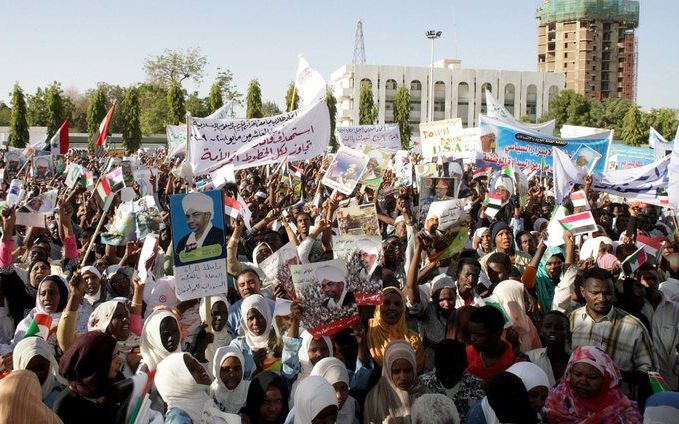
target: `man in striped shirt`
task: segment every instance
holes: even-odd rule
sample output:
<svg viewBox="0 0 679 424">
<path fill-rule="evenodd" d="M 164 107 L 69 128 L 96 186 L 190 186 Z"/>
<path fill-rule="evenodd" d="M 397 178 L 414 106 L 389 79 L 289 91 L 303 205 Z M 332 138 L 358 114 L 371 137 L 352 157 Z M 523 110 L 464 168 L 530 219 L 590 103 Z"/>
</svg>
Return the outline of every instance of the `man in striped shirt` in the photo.
<svg viewBox="0 0 679 424">
<path fill-rule="evenodd" d="M 620 309 L 613 306 L 613 278 L 609 271 L 596 267 L 584 271 L 581 292 L 587 304 L 573 311 L 570 316 L 573 348 L 580 346 L 597 346 L 606 352 L 615 362 L 622 374 L 624 381 L 637 385 L 647 383 L 648 378 L 645 372 L 656 369 L 655 360 L 651 337 L 641 322 L 635 317 Z"/>
</svg>

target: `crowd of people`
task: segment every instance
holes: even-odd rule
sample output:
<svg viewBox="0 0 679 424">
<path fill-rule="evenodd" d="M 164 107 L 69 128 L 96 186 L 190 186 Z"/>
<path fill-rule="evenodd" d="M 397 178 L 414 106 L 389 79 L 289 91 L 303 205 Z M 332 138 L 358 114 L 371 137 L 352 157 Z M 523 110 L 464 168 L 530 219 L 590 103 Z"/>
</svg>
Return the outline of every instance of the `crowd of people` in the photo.
<svg viewBox="0 0 679 424">
<path fill-rule="evenodd" d="M 139 258 L 145 240 L 128 240 L 122 247 L 103 243 L 100 235 L 123 200 L 117 194 L 109 208 L 102 207 L 86 184 L 66 187 L 64 172 L 40 181 L 24 172 L 13 178 L 23 180 L 23 195 L 16 204 L 3 204 L 0 250 L 0 423 L 251 423 L 339 424 L 376 423 L 672 423 L 679 412 L 679 248 L 675 211 L 593 191 L 590 178 L 574 189 L 586 193 L 586 206 L 563 205 L 570 213 L 591 209 L 598 227 L 584 235 L 554 228 L 555 201 L 550 178 L 541 175 L 528 180 L 528 191 L 521 194 L 511 177 L 476 173 L 473 164 L 464 167 L 458 197 L 467 201 L 465 225 L 454 229 L 468 235 L 461 248 L 449 252 L 450 230 L 438 229 L 438 222 L 420 219 L 417 184 L 395 187 L 395 171 L 387 169 L 377 191 L 358 183 L 350 197 L 327 188 L 320 182 L 330 163 L 327 156 L 296 163 L 298 178 L 265 166 L 237 170 L 234 180 L 216 188 L 207 177 L 187 178 L 180 161 L 161 150 L 139 152 L 126 159 L 135 167 L 152 170 L 148 193 L 134 180 L 135 196 L 153 195 L 161 212 L 156 231 L 158 245 L 140 275 Z M 359 320 L 328 336 L 312 336 L 305 319 L 305 302 L 288 282 L 266 276 L 258 264 L 290 242 L 296 248 L 301 265 L 332 260 L 338 208 L 374 203 L 382 237 L 380 260 L 369 278 L 382 289 L 380 305 L 357 304 Z M 228 290 L 203 298 L 180 301 L 175 292 L 170 196 L 209 188 L 245 203 L 251 215 L 225 219 Z M 24 203 L 49 190 L 58 190 L 58 206 L 45 215 L 45 227 L 17 223 Z M 74 150 L 63 156 L 67 169 L 75 163 L 90 171 L 95 182 L 111 164 L 109 158 Z M 641 237 L 662 246 L 632 272 L 621 264 L 638 250 Z M 502 196 L 502 206 L 491 214 L 485 199 L 488 192 Z M 290 314 L 280 319 L 277 300 L 290 300 Z M 0 199 L 7 199 L 9 183 L 3 183 Z M 411 153 L 412 163 L 429 162 Z"/>
</svg>

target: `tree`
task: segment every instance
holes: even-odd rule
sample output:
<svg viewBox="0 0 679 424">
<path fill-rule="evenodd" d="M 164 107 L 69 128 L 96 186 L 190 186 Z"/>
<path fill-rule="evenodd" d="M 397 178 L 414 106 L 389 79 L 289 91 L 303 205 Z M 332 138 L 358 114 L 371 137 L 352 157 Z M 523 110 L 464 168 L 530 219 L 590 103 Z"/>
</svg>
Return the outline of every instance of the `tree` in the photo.
<svg viewBox="0 0 679 424">
<path fill-rule="evenodd" d="M 147 135 L 156 134 L 165 132 L 165 126 L 169 119 L 169 108 L 167 100 L 167 91 L 165 88 L 155 84 L 145 83 L 138 87 L 141 112 L 140 118 L 141 122 L 142 134 Z"/>
<path fill-rule="evenodd" d="M 11 117 L 11 108 L 5 103 L 0 101 L 0 126 L 9 126 L 10 121 Z"/>
<path fill-rule="evenodd" d="M 46 91 L 39 87 L 36 90 L 35 94 L 26 96 L 27 114 L 27 121 L 30 126 L 47 126 L 48 120 L 48 114 L 46 100 Z"/>
<path fill-rule="evenodd" d="M 123 146 L 127 154 L 131 154 L 135 152 L 140 148 L 142 140 L 142 134 L 140 116 L 140 105 L 138 88 L 131 87 L 126 90 L 126 93 L 121 105 L 121 109 L 124 125 L 122 130 Z"/>
<path fill-rule="evenodd" d="M 223 106 L 222 92 L 220 86 L 215 82 L 211 87 L 208 99 L 209 114 L 213 113 L 221 107 Z"/>
<path fill-rule="evenodd" d="M 541 121 L 547 121 L 552 119 L 556 119 L 556 127 L 559 128 L 565 124 L 591 126 L 590 112 L 591 104 L 586 97 L 581 94 L 577 93 L 573 90 L 563 90 L 550 101 L 548 112 L 541 117 Z"/>
<path fill-rule="evenodd" d="M 337 151 L 338 145 L 335 134 L 337 109 L 336 105 L 337 101 L 332 91 L 328 88 L 326 91 L 326 104 L 328 108 L 329 115 L 330 121 L 330 138 L 329 143 L 333 151 Z"/>
<path fill-rule="evenodd" d="M 167 101 L 169 114 L 168 116 L 170 124 L 177 125 L 184 121 L 186 111 L 183 90 L 178 82 L 172 82 L 169 87 L 167 94 Z"/>
<path fill-rule="evenodd" d="M 93 138 L 106 114 L 108 110 L 108 102 L 104 88 L 100 86 L 91 94 L 87 112 L 87 126 L 89 138 L 89 147 L 90 151 L 94 151 L 94 142 Z"/>
<path fill-rule="evenodd" d="M 233 81 L 233 75 L 230 70 L 224 70 L 224 71 L 217 67 L 217 76 L 215 80 L 215 84 L 219 86 L 221 90 L 222 96 L 223 101 L 231 101 L 233 100 L 235 104 L 242 106 L 243 104 L 242 97 L 242 93 L 238 92 L 236 87 Z"/>
<path fill-rule="evenodd" d="M 87 95 L 73 88 L 64 90 L 63 97 L 65 101 L 65 106 L 67 110 L 67 116 L 69 116 L 71 121 L 69 127 L 72 132 L 87 132 L 87 111 L 89 99 Z"/>
<path fill-rule="evenodd" d="M 12 95 L 12 106 L 10 120 L 10 132 L 8 142 L 9 146 L 21 148 L 25 147 L 29 140 L 29 128 L 27 120 L 27 116 L 26 103 L 23 92 L 18 83 L 16 83 Z"/>
<path fill-rule="evenodd" d="M 144 64 L 144 71 L 146 72 L 149 82 L 168 88 L 174 83 L 180 84 L 186 79 L 191 79 L 198 84 L 202 81 L 207 63 L 207 57 L 202 54 L 201 50 L 197 47 L 189 48 L 184 51 L 178 50 L 165 49 L 162 54 L 157 56 L 147 57 Z"/>
<path fill-rule="evenodd" d="M 622 126 L 624 117 L 628 110 L 633 104 L 630 100 L 622 98 L 608 98 L 602 102 L 594 101 L 592 102 L 590 111 L 591 121 L 591 126 L 599 128 L 614 129 L 614 134 L 619 136 L 622 132 Z"/>
<path fill-rule="evenodd" d="M 294 81 L 289 84 L 285 97 L 286 101 L 286 109 L 288 113 L 297 109 L 299 105 L 299 98 L 298 94 L 296 90 Z"/>
<path fill-rule="evenodd" d="M 48 118 L 47 121 L 48 132 L 47 130 L 48 137 L 53 136 L 57 131 L 63 122 L 68 116 L 66 112 L 65 103 L 62 97 L 62 92 L 60 84 L 55 81 L 47 90 L 46 97 L 46 105 Z"/>
<path fill-rule="evenodd" d="M 623 120 L 622 137 L 625 144 L 637 146 L 646 141 L 647 137 L 647 134 L 645 139 L 645 130 L 641 112 L 636 105 L 629 106 L 629 108 Z"/>
<path fill-rule="evenodd" d="M 197 92 L 194 91 L 186 100 L 185 105 L 186 111 L 193 116 L 198 117 L 204 117 L 210 114 L 210 111 L 208 105 L 208 99 L 199 97 Z"/>
<path fill-rule="evenodd" d="M 366 84 L 361 86 L 359 100 L 359 125 L 373 125 L 377 118 L 377 108 L 374 101 L 372 92 L 371 87 Z"/>
<path fill-rule="evenodd" d="M 401 85 L 397 89 L 394 102 L 394 122 L 398 123 L 401 141 L 401 145 L 403 149 L 408 149 L 410 145 L 410 139 L 411 135 L 409 122 L 410 116 L 410 95 L 409 91 L 405 86 Z"/>
<path fill-rule="evenodd" d="M 522 115 L 519 120 L 524 123 L 534 123 L 533 119 L 530 116 L 526 115 Z"/>
<path fill-rule="evenodd" d="M 666 108 L 661 108 L 659 109 L 651 109 L 648 113 L 644 114 L 644 126 L 647 132 L 650 131 L 650 127 L 652 127 L 656 130 L 667 140 L 673 140 L 677 131 L 678 122 L 676 114 L 673 110 Z M 645 138 L 648 139 L 648 134 Z"/>
<path fill-rule="evenodd" d="M 262 105 L 262 113 L 263 117 L 267 117 L 281 114 L 282 112 L 276 103 L 275 103 L 271 101 L 265 101 Z"/>
<path fill-rule="evenodd" d="M 107 100 L 107 104 L 111 105 L 114 101 L 117 105 L 121 105 L 126 93 L 126 88 L 119 85 L 115 85 L 101 82 L 97 84 L 97 90 L 103 91 Z M 124 126 L 123 117 L 121 113 L 114 113 L 109 128 L 110 133 L 121 133 Z"/>
<path fill-rule="evenodd" d="M 259 118 L 263 117 L 262 105 L 261 96 L 261 88 L 257 78 L 250 81 L 247 92 L 246 103 L 246 118 L 250 119 L 255 118 Z"/>
</svg>

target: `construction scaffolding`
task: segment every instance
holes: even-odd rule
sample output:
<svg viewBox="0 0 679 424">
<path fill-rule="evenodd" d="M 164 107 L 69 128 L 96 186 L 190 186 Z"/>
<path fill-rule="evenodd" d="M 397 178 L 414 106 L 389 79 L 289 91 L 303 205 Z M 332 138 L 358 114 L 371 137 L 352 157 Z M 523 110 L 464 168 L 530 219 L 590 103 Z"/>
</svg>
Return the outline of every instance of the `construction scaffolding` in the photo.
<svg viewBox="0 0 679 424">
<path fill-rule="evenodd" d="M 636 28 L 639 22 L 639 9 L 640 5 L 638 0 L 544 0 L 544 5 L 538 8 L 537 12 L 538 26 L 546 25 L 551 23 L 586 20 L 609 21 L 616 22 Z"/>
</svg>

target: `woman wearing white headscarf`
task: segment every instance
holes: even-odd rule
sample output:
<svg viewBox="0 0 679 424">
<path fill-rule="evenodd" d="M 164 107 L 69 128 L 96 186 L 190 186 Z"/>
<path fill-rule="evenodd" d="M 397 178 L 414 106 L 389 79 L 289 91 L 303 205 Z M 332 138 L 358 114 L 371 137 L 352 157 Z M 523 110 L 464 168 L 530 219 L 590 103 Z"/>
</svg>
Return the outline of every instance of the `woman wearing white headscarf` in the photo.
<svg viewBox="0 0 679 424">
<path fill-rule="evenodd" d="M 300 382 L 311 374 L 313 368 L 318 361 L 333 356 L 333 351 L 332 342 L 330 338 L 326 336 L 316 339 L 306 330 L 301 335 L 301 345 L 298 352 L 299 368 L 300 370 L 292 387 L 289 405 L 291 409 L 294 405 L 294 396 L 296 389 Z"/>
<path fill-rule="evenodd" d="M 204 423 L 211 423 L 218 416 L 228 421 L 228 414 L 220 412 L 206 391 L 210 381 L 205 369 L 199 364 L 197 360 L 187 353 L 179 352 L 169 355 L 158 364 L 154 382 L 158 393 L 167 405 L 166 422 L 186 422 L 187 416 L 193 424 Z"/>
<path fill-rule="evenodd" d="M 212 362 L 214 379 L 209 390 L 210 394 L 222 411 L 237 414 L 246 403 L 250 381 L 243 378 L 243 368 L 244 358 L 240 351 L 234 346 L 224 346 L 218 348 L 215 354 Z M 232 357 L 232 361 L 226 361 Z"/>
<path fill-rule="evenodd" d="M 317 376 L 309 376 L 301 382 L 294 396 L 295 403 L 294 420 L 294 424 L 324 423 L 325 424 L 335 423 L 338 409 L 337 407 L 335 391 L 331 385 L 323 377 Z"/>
<path fill-rule="evenodd" d="M 490 237 L 491 233 L 489 227 L 480 227 L 474 232 L 472 240 L 471 247 L 476 250 L 480 257 L 492 252 L 492 249 Z"/>
<path fill-rule="evenodd" d="M 506 315 L 509 316 L 512 322 L 512 327 L 518 334 L 521 352 L 525 352 L 542 347 L 538 332 L 532 321 L 527 314 L 524 292 L 525 288 L 521 282 L 513 280 L 505 280 L 498 284 L 495 288 L 492 296 L 488 298 L 492 302 L 494 300 L 501 305 Z"/>
<path fill-rule="evenodd" d="M 167 310 L 161 309 L 154 312 L 147 318 L 142 330 L 140 341 L 140 349 L 142 357 L 142 361 L 140 365 L 140 370 L 154 370 L 160 362 L 166 357 L 175 352 L 181 352 L 180 341 L 181 337 L 179 329 L 179 324 L 174 314 Z"/>
<path fill-rule="evenodd" d="M 344 363 L 338 359 L 333 357 L 330 357 L 322 359 L 316 363 L 311 373 L 312 376 L 316 375 L 325 378 L 335 389 L 338 407 L 339 409 L 336 424 L 358 424 L 358 418 L 356 415 L 358 403 L 353 397 L 349 396 L 349 384 L 350 382 L 348 372 Z"/>
<path fill-rule="evenodd" d="M 544 422 L 544 407 L 549 391 L 549 381 L 546 373 L 538 366 L 530 362 L 519 362 L 509 367 L 506 371 L 515 375 L 521 379 L 528 393 L 528 396 L 531 406 L 537 415 L 540 422 Z"/>
<path fill-rule="evenodd" d="M 125 299 L 117 298 L 116 299 L 99 304 L 94 310 L 90 316 L 88 323 L 88 331 L 100 331 L 111 335 L 117 340 L 118 354 L 123 365 L 122 372 L 126 379 L 135 373 L 128 360 L 128 356 L 132 351 L 140 346 L 140 337 L 135 334 L 131 331 L 130 315 L 125 304 Z"/>
<path fill-rule="evenodd" d="M 51 407 L 66 383 L 59 374 L 59 367 L 53 353 L 53 349 L 45 340 L 40 337 L 27 337 L 16 344 L 13 353 L 13 370 L 30 370 L 36 374 L 41 385 L 42 391 L 42 400 L 47 406 Z"/>
<path fill-rule="evenodd" d="M 213 367 L 212 361 L 215 356 L 216 352 L 219 348 L 230 344 L 232 337 L 228 330 L 227 324 L 229 303 L 224 295 L 206 297 L 202 298 L 199 307 L 199 312 L 201 323 L 207 326 L 213 337 L 213 341 L 207 345 L 204 356 L 208 361 L 206 368 L 211 378 L 217 377 L 217 375 L 212 375 Z M 209 298 L 210 311 L 207 310 L 206 302 Z"/>
<path fill-rule="evenodd" d="M 410 344 L 403 340 L 394 340 L 388 344 L 385 350 L 382 372 L 380 380 L 367 395 L 365 403 L 364 418 L 364 423 L 382 423 L 386 419 L 395 424 L 411 424 L 411 405 L 421 395 L 427 393 L 426 389 L 416 377 L 417 371 L 417 365 L 414 351 Z"/>
</svg>

